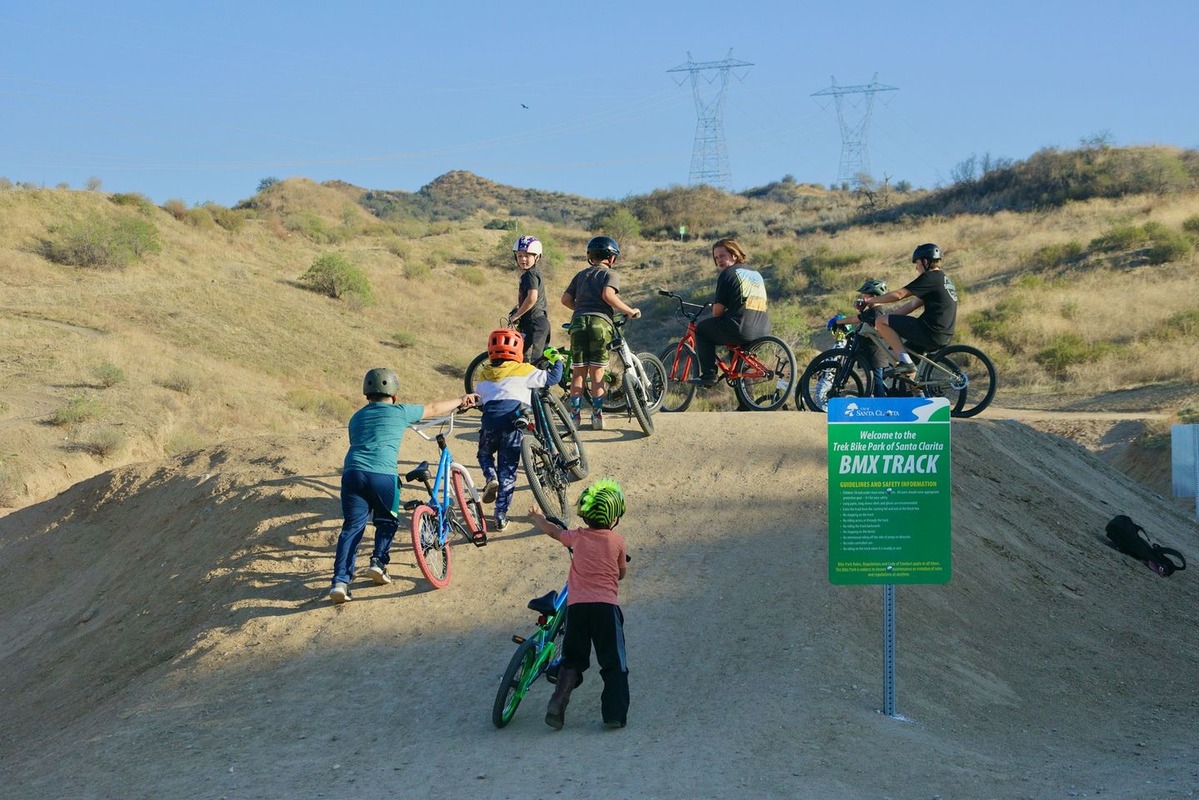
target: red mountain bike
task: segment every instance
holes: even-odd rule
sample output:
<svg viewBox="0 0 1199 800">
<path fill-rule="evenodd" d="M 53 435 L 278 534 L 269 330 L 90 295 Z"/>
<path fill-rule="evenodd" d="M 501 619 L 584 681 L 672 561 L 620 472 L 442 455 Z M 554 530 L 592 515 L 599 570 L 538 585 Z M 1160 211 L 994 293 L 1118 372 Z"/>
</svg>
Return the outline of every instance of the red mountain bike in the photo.
<svg viewBox="0 0 1199 800">
<path fill-rule="evenodd" d="M 778 337 L 766 336 L 747 343 L 727 345 L 729 360 L 717 359 L 717 368 L 721 376 L 734 391 L 742 406 L 750 410 L 765 411 L 778 409 L 787 401 L 796 381 L 795 358 L 790 347 Z M 660 289 L 657 294 L 677 300 L 679 318 L 688 325 L 684 337 L 663 350 L 660 358 L 666 369 L 668 378 L 661 409 L 670 412 L 683 412 L 690 406 L 697 387 L 688 381 L 699 376 L 699 366 L 695 346 L 696 321 L 710 304 L 687 303 L 680 295 Z"/>
</svg>

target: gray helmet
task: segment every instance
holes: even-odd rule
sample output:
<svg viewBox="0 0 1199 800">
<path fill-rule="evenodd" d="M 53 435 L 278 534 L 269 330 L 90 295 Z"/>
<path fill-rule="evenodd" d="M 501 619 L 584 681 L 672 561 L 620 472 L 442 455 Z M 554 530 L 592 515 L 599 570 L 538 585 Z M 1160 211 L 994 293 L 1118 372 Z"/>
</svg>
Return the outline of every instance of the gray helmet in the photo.
<svg viewBox="0 0 1199 800">
<path fill-rule="evenodd" d="M 363 394 L 367 396 L 374 395 L 380 395 L 393 396 L 398 394 L 398 377 L 394 371 L 388 368 L 374 368 L 367 372 L 363 381 Z"/>
<path fill-rule="evenodd" d="M 914 251 L 911 260 L 914 263 L 922 259 L 932 261 L 939 261 L 942 257 L 940 248 L 935 243 L 926 243 L 917 247 Z"/>
<path fill-rule="evenodd" d="M 864 282 L 856 291 L 860 294 L 866 294 L 878 297 L 887 293 L 887 287 L 885 282 L 877 279 L 871 279 Z"/>
<path fill-rule="evenodd" d="M 611 256 L 620 256 L 620 246 L 613 238 L 606 236 L 598 236 L 591 239 L 587 245 L 587 256 L 589 260 L 598 262 L 602 261 Z"/>
</svg>

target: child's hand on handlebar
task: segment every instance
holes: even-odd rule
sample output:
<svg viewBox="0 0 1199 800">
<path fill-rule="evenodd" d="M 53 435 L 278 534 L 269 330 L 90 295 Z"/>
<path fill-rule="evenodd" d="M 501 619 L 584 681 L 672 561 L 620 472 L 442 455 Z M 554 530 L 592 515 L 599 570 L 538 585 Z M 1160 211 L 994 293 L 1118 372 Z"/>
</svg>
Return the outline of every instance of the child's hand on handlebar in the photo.
<svg viewBox="0 0 1199 800">
<path fill-rule="evenodd" d="M 463 396 L 460 401 L 459 406 L 460 411 L 475 407 L 479 402 L 481 398 L 477 393 L 471 393 Z"/>
<path fill-rule="evenodd" d="M 829 319 L 826 325 L 826 329 L 829 331 L 833 331 L 834 329 L 842 326 L 842 321 L 847 317 L 844 315 L 838 314 Z"/>
</svg>

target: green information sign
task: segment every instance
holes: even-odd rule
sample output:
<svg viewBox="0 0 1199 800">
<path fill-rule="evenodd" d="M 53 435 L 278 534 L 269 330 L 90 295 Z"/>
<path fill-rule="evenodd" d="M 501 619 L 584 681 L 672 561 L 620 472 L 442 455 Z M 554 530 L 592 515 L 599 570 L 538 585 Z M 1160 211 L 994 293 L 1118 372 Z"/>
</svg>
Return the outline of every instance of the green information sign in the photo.
<svg viewBox="0 0 1199 800">
<path fill-rule="evenodd" d="M 828 404 L 829 581 L 833 584 L 946 584 L 951 578 L 951 518 L 950 417 L 948 401 L 943 398 L 832 398 Z"/>
</svg>

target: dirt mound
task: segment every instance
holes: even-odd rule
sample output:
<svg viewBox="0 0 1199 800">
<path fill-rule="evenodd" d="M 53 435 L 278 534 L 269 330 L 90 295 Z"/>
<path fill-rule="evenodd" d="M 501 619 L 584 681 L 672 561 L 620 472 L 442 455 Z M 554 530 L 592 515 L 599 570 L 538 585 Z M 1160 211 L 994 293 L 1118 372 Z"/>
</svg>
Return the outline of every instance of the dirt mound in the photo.
<svg viewBox="0 0 1199 800">
<path fill-rule="evenodd" d="M 828 585 L 824 418 L 816 414 L 663 414 L 649 440 L 627 427 L 585 433 L 594 475 L 612 474 L 628 488 L 631 512 L 623 527 L 634 558 L 624 593 L 633 702 L 629 728 L 613 733 L 599 725 L 597 669 L 574 696 L 563 733 L 541 722 L 549 686 L 538 685 L 505 730 L 492 729 L 489 708 L 516 634 L 533 625 L 524 602 L 564 581 L 567 555 L 521 520 L 485 548 L 455 547 L 454 581 L 445 591 L 429 591 L 398 538 L 391 587 L 355 586 L 355 601 L 336 609 L 323 600 L 340 518 L 336 488 L 344 431 L 240 440 L 174 460 L 116 470 L 0 519 L 0 749 L 0 782 L 22 798 L 415 796 L 424 797 L 1024 797 L 1077 793 L 1129 798 L 1187 797 L 1199 790 L 1199 747 L 1194 736 L 1199 591 L 1190 570 L 1164 580 L 1103 544 L 1103 524 L 1116 513 L 1128 513 L 1163 543 L 1193 555 L 1199 527 L 1187 515 L 1072 443 L 1013 421 L 958 421 L 953 426 L 954 576 L 949 585 L 898 588 L 897 719 L 881 715 L 881 591 Z M 473 428 L 468 424 L 454 446 L 460 460 L 473 465 Z M 415 438 L 404 443 L 406 462 L 434 456 L 433 447 Z M 530 503 L 522 488 L 514 511 Z"/>
</svg>

